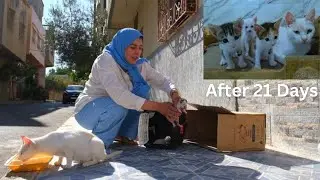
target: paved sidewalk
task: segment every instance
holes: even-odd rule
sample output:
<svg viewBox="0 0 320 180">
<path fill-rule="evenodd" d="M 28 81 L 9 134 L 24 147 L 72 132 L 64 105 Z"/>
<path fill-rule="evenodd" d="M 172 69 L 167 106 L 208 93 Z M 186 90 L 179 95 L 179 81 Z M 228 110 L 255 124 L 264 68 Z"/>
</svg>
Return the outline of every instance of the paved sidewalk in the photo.
<svg viewBox="0 0 320 180">
<path fill-rule="evenodd" d="M 307 179 L 320 180 L 320 162 L 292 156 L 274 151 L 269 150 L 258 152 L 243 152 L 223 154 L 193 145 L 186 144 L 176 150 L 150 150 L 142 147 L 124 146 L 119 146 L 115 145 L 112 149 L 123 150 L 123 153 L 107 162 L 102 163 L 85 168 L 77 167 L 67 170 L 62 170 L 52 169 L 38 174 L 32 173 L 8 174 L 8 178 L 16 176 L 28 179 L 122 179 L 214 179 L 237 179 L 235 180 L 244 179 L 246 180 L 251 179 L 294 180 Z M 58 129 L 82 128 L 76 124 L 74 118 L 70 118 Z"/>
</svg>

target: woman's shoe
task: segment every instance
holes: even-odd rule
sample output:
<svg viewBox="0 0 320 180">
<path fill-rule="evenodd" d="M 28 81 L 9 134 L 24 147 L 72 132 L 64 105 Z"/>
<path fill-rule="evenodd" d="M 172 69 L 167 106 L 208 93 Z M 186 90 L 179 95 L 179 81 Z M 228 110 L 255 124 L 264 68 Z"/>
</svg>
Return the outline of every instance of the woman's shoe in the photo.
<svg viewBox="0 0 320 180">
<path fill-rule="evenodd" d="M 118 136 L 114 139 L 117 141 L 122 144 L 127 145 L 138 145 L 138 143 L 134 140 L 130 140 L 129 138 L 121 136 Z"/>
</svg>

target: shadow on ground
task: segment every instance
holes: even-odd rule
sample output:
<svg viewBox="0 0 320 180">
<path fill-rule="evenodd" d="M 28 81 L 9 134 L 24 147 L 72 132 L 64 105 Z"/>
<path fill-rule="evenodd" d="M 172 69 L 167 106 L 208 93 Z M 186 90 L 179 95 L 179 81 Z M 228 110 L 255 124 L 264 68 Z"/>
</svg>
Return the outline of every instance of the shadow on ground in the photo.
<svg viewBox="0 0 320 180">
<path fill-rule="evenodd" d="M 80 178 L 84 176 L 90 179 L 101 178 L 101 177 L 112 176 L 114 172 L 114 168 L 107 162 L 103 163 L 101 163 L 84 168 L 76 165 L 69 169 L 64 170 L 58 167 L 53 166 L 46 170 L 41 172 L 10 172 L 4 177 L 8 178 L 12 178 L 33 179 L 46 179 L 54 177 L 57 177 L 59 179 L 58 177 L 67 176 L 73 177 L 71 178 L 74 179 Z"/>
<path fill-rule="evenodd" d="M 292 167 L 303 166 L 313 165 L 318 164 L 320 165 L 320 162 L 291 155 L 267 149 L 268 150 L 257 152 L 249 152 L 251 153 L 245 152 L 240 152 L 228 154 L 231 156 L 246 160 L 262 164 L 269 166 L 273 166 L 286 170 L 291 170 Z"/>
<path fill-rule="evenodd" d="M 69 106 L 73 106 L 73 104 L 67 104 L 65 105 L 59 102 L 44 102 L 46 103 L 42 103 L 20 104 L 0 104 L 0 126 L 46 126 L 45 124 L 35 119 L 37 118 L 37 117 L 45 115 L 53 112 L 61 108 L 67 107 Z"/>
</svg>

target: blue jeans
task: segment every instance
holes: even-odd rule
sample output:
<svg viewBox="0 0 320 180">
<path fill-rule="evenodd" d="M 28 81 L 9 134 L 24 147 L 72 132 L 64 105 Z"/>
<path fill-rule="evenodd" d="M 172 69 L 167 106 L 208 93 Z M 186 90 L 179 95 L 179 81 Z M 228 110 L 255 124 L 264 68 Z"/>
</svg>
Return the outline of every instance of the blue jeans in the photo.
<svg viewBox="0 0 320 180">
<path fill-rule="evenodd" d="M 112 144 L 114 140 L 117 135 L 127 137 L 130 139 L 136 139 L 138 131 L 139 117 L 140 113 L 134 110 L 129 110 L 117 104 L 109 97 L 100 97 L 90 102 L 83 107 L 75 116 L 76 119 L 79 124 L 86 129 L 90 130 L 103 141 L 106 148 Z"/>
</svg>

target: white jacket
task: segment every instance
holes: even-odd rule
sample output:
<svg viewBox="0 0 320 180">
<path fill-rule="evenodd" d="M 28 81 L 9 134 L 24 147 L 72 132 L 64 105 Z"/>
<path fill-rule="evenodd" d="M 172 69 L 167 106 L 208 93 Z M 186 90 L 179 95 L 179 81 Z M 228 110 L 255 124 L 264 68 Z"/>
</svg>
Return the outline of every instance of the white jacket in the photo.
<svg viewBox="0 0 320 180">
<path fill-rule="evenodd" d="M 128 74 L 124 72 L 114 59 L 109 53 L 105 52 L 96 58 L 92 66 L 91 72 L 89 76 L 89 80 L 86 82 L 85 87 L 83 91 L 78 97 L 75 103 L 75 113 L 79 112 L 87 103 L 93 100 L 98 97 L 110 97 L 118 104 L 128 109 L 134 109 L 142 112 L 141 108 L 145 101 L 145 99 L 135 95 L 136 94 L 131 93 L 132 88 L 132 84 Z M 175 88 L 175 85 L 167 78 L 151 67 L 150 63 L 144 63 L 137 66 L 141 73 L 142 77 L 146 80 L 148 84 L 155 88 L 165 91 L 169 95 L 171 91 Z"/>
</svg>

